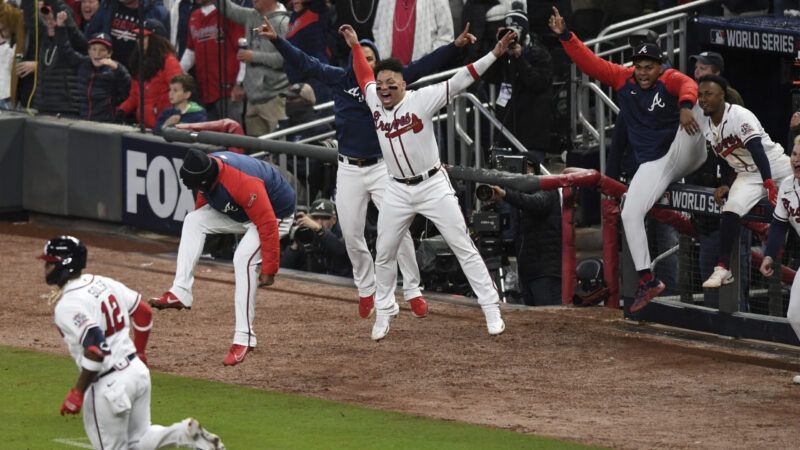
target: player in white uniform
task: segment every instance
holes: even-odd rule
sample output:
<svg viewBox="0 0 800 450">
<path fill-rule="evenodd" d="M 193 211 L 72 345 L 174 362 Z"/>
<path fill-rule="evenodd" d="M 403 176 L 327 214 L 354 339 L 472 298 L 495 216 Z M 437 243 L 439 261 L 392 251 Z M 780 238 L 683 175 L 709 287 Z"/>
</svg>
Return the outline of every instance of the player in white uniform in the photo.
<svg viewBox="0 0 800 450">
<path fill-rule="evenodd" d="M 698 79 L 698 104 L 705 116 L 698 120 L 701 131 L 715 153 L 724 159 L 736 173 L 736 178 L 730 187 L 721 186 L 714 195 L 719 202 L 727 191 L 728 197 L 723 206 L 720 227 L 719 260 L 712 274 L 703 284 L 703 288 L 718 288 L 722 285 L 730 284 L 734 279 L 729 267 L 734 239 L 740 227 L 740 218 L 749 212 L 766 194 L 773 206 L 777 198 L 777 185 L 792 174 L 791 164 L 781 145 L 773 142 L 753 113 L 740 105 L 732 105 L 725 102 L 726 81 L 717 75 L 707 75 Z"/>
<path fill-rule="evenodd" d="M 778 198 L 769 232 L 766 248 L 765 255 L 760 268 L 761 273 L 767 277 L 771 277 L 774 271 L 772 266 L 780 249 L 784 242 L 789 225 L 800 235 L 800 136 L 795 138 L 790 160 L 793 177 L 788 177 L 780 184 Z M 800 276 L 795 276 L 791 289 L 789 306 L 787 312 L 787 318 L 795 333 L 800 339 Z M 793 383 L 800 384 L 800 375 L 796 375 L 793 379 Z"/>
<path fill-rule="evenodd" d="M 489 54 L 458 71 L 450 80 L 417 90 L 406 92 L 402 72 L 402 65 L 396 60 L 385 60 L 376 65 L 377 81 L 365 58 L 355 32 L 349 25 L 343 25 L 339 30 L 352 50 L 354 69 L 368 106 L 372 112 L 382 151 L 391 179 L 385 187 L 383 206 L 379 214 L 376 263 L 376 317 L 371 336 L 373 340 L 379 340 L 387 335 L 391 319 L 400 311 L 394 296 L 396 285 L 396 257 L 401 238 L 408 229 L 416 214 L 421 214 L 433 222 L 455 254 L 483 310 L 490 335 L 499 335 L 506 329 L 499 310 L 499 297 L 485 264 L 470 237 L 455 194 L 446 172 L 441 166 L 431 118 L 456 95 L 465 90 L 505 51 L 515 35 L 511 33 L 506 34 Z"/>
<path fill-rule="evenodd" d="M 166 427 L 151 424 L 150 415 L 151 387 L 145 352 L 151 326 L 152 311 L 138 293 L 111 278 L 81 273 L 86 263 L 86 247 L 77 239 L 70 236 L 59 236 L 48 241 L 40 258 L 45 261 L 45 279 L 47 284 L 59 286 L 50 298 L 55 303 L 55 322 L 80 370 L 80 374 L 74 387 L 70 390 L 61 407 L 61 414 L 78 414 L 85 404 L 83 417 L 85 430 L 94 449 L 152 449 L 175 446 L 203 449 L 225 449 L 219 437 L 203 429 L 195 419 L 189 418 Z M 128 335 L 133 326 L 134 340 Z"/>
</svg>

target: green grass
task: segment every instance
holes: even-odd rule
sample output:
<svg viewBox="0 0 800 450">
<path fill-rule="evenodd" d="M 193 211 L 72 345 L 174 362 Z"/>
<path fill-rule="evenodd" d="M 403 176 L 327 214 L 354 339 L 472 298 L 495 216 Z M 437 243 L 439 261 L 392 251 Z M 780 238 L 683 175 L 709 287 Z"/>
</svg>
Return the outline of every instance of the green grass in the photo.
<svg viewBox="0 0 800 450">
<path fill-rule="evenodd" d="M 490 428 L 381 411 L 294 395 L 282 394 L 153 372 L 152 418 L 154 423 L 168 424 L 190 416 L 197 417 L 205 427 L 221 436 L 228 449 L 437 449 L 566 449 L 587 448 L 575 444 Z M 0 432 L 2 449 L 62 449 L 75 448 L 53 441 L 64 438 L 87 442 L 80 417 L 61 417 L 58 412 L 61 402 L 77 376 L 77 369 L 73 361 L 68 358 L 0 346 Z"/>
</svg>

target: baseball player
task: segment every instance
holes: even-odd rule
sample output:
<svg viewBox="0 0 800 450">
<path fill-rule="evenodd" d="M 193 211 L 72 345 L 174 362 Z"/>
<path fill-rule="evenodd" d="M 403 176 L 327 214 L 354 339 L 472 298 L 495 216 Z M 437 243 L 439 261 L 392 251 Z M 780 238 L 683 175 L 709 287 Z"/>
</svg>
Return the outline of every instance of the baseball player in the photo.
<svg viewBox="0 0 800 450">
<path fill-rule="evenodd" d="M 484 262 L 470 238 L 453 188 L 439 160 L 438 144 L 435 139 L 432 117 L 456 95 L 463 91 L 484 72 L 508 47 L 515 34 L 510 32 L 500 40 L 492 51 L 474 63 L 462 68 L 450 80 L 407 93 L 401 63 L 393 59 L 385 60 L 375 65 L 376 79 L 352 26 L 344 25 L 339 30 L 352 50 L 354 70 L 367 104 L 372 113 L 381 148 L 391 180 L 387 182 L 384 194 L 382 211 L 378 219 L 377 253 L 375 262 L 377 287 L 376 304 L 377 313 L 371 336 L 376 342 L 388 334 L 391 319 L 400 311 L 394 299 L 396 280 L 396 256 L 401 237 L 406 233 L 415 215 L 419 213 L 433 222 L 455 254 L 483 310 L 490 335 L 500 335 L 505 328 L 498 305 L 499 298 Z"/>
<path fill-rule="evenodd" d="M 387 178 L 386 166 L 381 153 L 377 135 L 372 131 L 373 121 L 371 113 L 366 104 L 351 66 L 346 69 L 325 64 L 300 50 L 285 39 L 278 36 L 269 22 L 265 20 L 260 34 L 270 40 L 283 57 L 286 65 L 317 79 L 329 86 L 333 94 L 339 157 L 338 157 L 336 206 L 348 254 L 353 266 L 354 281 L 359 291 L 359 316 L 365 319 L 371 317 L 374 312 L 375 277 L 373 260 L 364 236 L 364 231 L 367 207 L 371 199 L 380 210 Z M 423 317 L 427 315 L 428 308 L 419 288 L 420 277 L 410 234 L 406 233 L 402 238 L 397 257 L 403 280 L 403 294 L 415 317 Z M 403 69 L 404 80 L 409 83 L 443 69 L 460 56 L 460 49 L 476 39 L 468 31 L 468 26 L 454 42 L 438 49 Z M 376 46 L 371 40 L 361 39 L 360 44 L 372 68 L 380 59 Z"/>
<path fill-rule="evenodd" d="M 81 371 L 76 383 L 66 396 L 60 409 L 62 415 L 80 413 L 83 406 L 84 428 L 94 449 L 152 449 L 175 446 L 203 449 L 225 449 L 219 437 L 205 430 L 195 419 L 189 418 L 169 426 L 151 425 L 150 416 L 151 389 L 150 374 L 146 364 L 145 351 L 152 323 L 151 308 L 141 300 L 141 295 L 117 281 L 106 277 L 81 273 L 86 266 L 87 248 L 73 236 L 60 236 L 48 240 L 39 258 L 45 261 L 45 282 L 58 287 L 50 297 L 51 304 L 55 302 L 55 322 L 72 356 Z M 133 327 L 133 341 L 128 335 Z"/>
<path fill-rule="evenodd" d="M 631 181 L 623 203 L 621 215 L 629 248 L 640 280 L 630 312 L 638 312 L 666 288 L 664 283 L 654 277 L 650 269 L 651 261 L 644 221 L 645 216 L 670 183 L 679 180 L 702 165 L 706 158 L 705 149 L 696 119 L 692 111 L 697 95 L 697 85 L 692 79 L 676 70 L 663 68 L 661 51 L 657 44 L 645 42 L 635 47 L 632 68 L 614 64 L 595 56 L 567 27 L 557 8 L 553 7 L 553 14 L 549 20 L 550 29 L 557 34 L 566 52 L 581 71 L 615 89 L 629 144 L 633 150 L 638 168 Z"/>
<path fill-rule="evenodd" d="M 256 337 L 253 327 L 257 287 L 272 285 L 279 266 L 280 254 L 278 220 L 293 216 L 295 201 L 295 192 L 279 171 L 269 163 L 244 155 L 225 151 L 208 154 L 198 149 L 189 149 L 184 159 L 180 172 L 181 181 L 190 189 L 198 191 L 195 210 L 186 215 L 184 220 L 178 252 L 176 274 L 172 287 L 161 296 L 150 300 L 150 305 L 158 309 L 190 309 L 193 303 L 192 285 L 194 280 L 194 270 L 200 257 L 207 234 L 244 234 L 234 253 L 235 291 L 234 295 L 236 324 L 233 342 L 223 362 L 228 367 L 243 361 L 247 353 L 256 346 Z"/>
<path fill-rule="evenodd" d="M 769 231 L 764 258 L 760 268 L 761 273 L 766 277 L 771 277 L 774 271 L 772 266 L 784 241 L 790 224 L 799 235 L 800 233 L 800 137 L 795 138 L 790 160 L 790 165 L 794 177 L 787 177 L 779 186 L 778 197 Z M 787 312 L 787 319 L 797 335 L 800 339 L 800 276 L 795 276 L 791 289 L 789 306 Z M 793 379 L 794 384 L 800 384 L 800 375 L 796 375 Z"/>
<path fill-rule="evenodd" d="M 699 85 L 698 104 L 704 116 L 700 122 L 702 133 L 716 154 L 727 161 L 728 165 L 736 172 L 736 177 L 731 186 L 720 186 L 715 193 L 715 198 L 720 205 L 725 194 L 727 198 L 723 205 L 720 226 L 719 260 L 712 274 L 703 284 L 703 288 L 718 288 L 722 285 L 729 284 L 734 280 L 729 267 L 734 238 L 740 227 L 740 219 L 766 195 L 774 206 L 778 195 L 777 186 L 792 175 L 792 167 L 780 144 L 773 142 L 753 113 L 742 106 L 729 104 L 725 101 L 726 81 L 717 75 L 705 75 L 698 80 Z"/>
</svg>

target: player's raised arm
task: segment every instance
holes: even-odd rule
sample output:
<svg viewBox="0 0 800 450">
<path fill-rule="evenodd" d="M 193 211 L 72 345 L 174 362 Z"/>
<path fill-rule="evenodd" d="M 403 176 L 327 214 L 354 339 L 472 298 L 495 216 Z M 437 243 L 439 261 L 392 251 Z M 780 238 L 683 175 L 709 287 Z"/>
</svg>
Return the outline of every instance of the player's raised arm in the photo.
<svg viewBox="0 0 800 450">
<path fill-rule="evenodd" d="M 482 74 L 486 72 L 491 65 L 501 56 L 507 51 L 510 44 L 518 36 L 513 31 L 506 34 L 498 41 L 493 50 L 475 62 L 467 65 L 459 70 L 448 81 L 448 87 L 449 93 L 447 101 L 454 96 L 463 91 L 473 83 L 479 79 Z"/>
<path fill-rule="evenodd" d="M 364 55 L 356 33 L 352 26 L 346 24 L 339 27 L 339 32 L 343 37 L 350 48 L 351 48 L 353 60 L 353 66 L 355 74 L 362 92 L 366 95 L 366 85 L 370 82 L 374 82 L 374 75 Z"/>
</svg>

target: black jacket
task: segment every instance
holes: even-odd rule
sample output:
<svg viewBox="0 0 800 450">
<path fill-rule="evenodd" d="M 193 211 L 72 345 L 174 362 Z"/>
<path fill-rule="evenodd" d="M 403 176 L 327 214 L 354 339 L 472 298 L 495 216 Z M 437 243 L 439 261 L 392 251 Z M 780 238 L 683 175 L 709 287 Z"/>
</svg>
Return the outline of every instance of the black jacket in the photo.
<svg viewBox="0 0 800 450">
<path fill-rule="evenodd" d="M 531 194 L 508 190 L 504 200 L 519 210 L 519 225 L 517 233 L 517 252 L 518 272 L 521 280 L 528 281 L 542 277 L 561 277 L 562 270 L 561 265 L 562 240 L 561 227 L 561 210 L 560 197 L 558 191 L 541 191 Z"/>
<path fill-rule="evenodd" d="M 288 245 L 281 256 L 280 267 L 302 270 L 317 273 L 347 277 L 353 277 L 353 269 L 338 224 L 330 230 L 322 229 L 318 233 L 314 242 L 304 247 L 301 244 L 297 250 L 294 250 Z"/>
<path fill-rule="evenodd" d="M 524 48 L 522 55 L 518 58 L 505 54 L 482 76 L 485 81 L 502 86 L 504 82 L 511 86 L 511 96 L 505 106 L 497 106 L 495 115 L 512 134 L 529 150 L 547 151 L 550 147 L 550 131 L 552 112 L 552 59 L 549 52 L 533 38 L 530 44 Z"/>
</svg>

